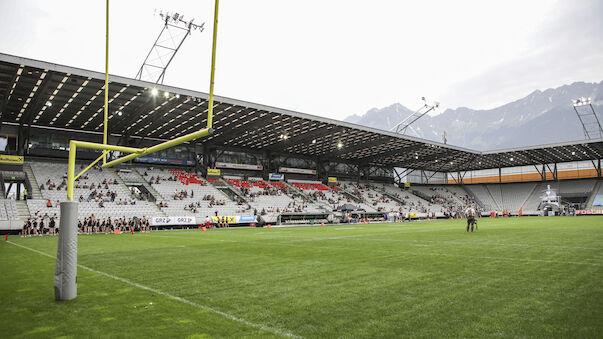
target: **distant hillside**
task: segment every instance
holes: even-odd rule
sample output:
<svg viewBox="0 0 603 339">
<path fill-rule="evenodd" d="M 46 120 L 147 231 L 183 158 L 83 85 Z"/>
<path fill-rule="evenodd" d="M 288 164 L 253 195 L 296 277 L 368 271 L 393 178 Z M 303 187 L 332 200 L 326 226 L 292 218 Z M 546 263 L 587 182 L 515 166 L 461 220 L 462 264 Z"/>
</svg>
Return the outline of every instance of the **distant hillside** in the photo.
<svg viewBox="0 0 603 339">
<path fill-rule="evenodd" d="M 599 118 L 603 123 L 603 81 L 599 83 L 589 83 L 579 82 L 543 91 L 537 90 L 523 98 L 490 110 L 475 110 L 464 107 L 449 109 L 434 117 L 425 116 L 413 124 L 413 130 L 409 130 L 406 134 L 440 142 L 442 132 L 446 130 L 448 143 L 478 150 L 489 150 L 585 139 L 582 128 L 571 104 L 571 100 L 581 97 L 591 97 Z M 355 115 L 348 117 L 345 121 L 371 127 L 387 130 L 414 112 L 401 104 L 397 103 L 381 109 L 374 108 L 361 116 Z"/>
</svg>

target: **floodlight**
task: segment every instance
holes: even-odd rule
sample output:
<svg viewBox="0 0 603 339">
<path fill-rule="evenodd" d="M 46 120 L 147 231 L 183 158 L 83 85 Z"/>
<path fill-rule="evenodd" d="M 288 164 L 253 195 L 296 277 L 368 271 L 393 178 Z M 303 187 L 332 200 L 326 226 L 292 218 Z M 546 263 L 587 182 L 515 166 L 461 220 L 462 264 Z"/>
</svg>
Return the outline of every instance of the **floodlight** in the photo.
<svg viewBox="0 0 603 339">
<path fill-rule="evenodd" d="M 167 98 L 169 97 L 169 92 L 167 91 L 164 92 L 164 97 Z"/>
<path fill-rule="evenodd" d="M 151 89 L 151 93 L 154 97 L 155 96 L 158 94 L 158 90 L 156 88 L 152 88 L 154 89 Z"/>
<path fill-rule="evenodd" d="M 46 106 L 51 107 L 52 106 L 52 102 L 48 101 L 46 104 Z"/>
<path fill-rule="evenodd" d="M 512 157 L 511 156 L 510 161 L 514 161 L 514 158 Z"/>
<path fill-rule="evenodd" d="M 174 96 L 178 99 L 181 97 L 179 96 L 181 95 L 177 94 Z"/>
<path fill-rule="evenodd" d="M 575 151 L 571 151 L 573 152 L 570 154 L 575 155 Z"/>
<path fill-rule="evenodd" d="M 339 149 L 341 149 L 343 147 L 343 143 L 342 142 L 338 142 L 337 147 Z"/>
<path fill-rule="evenodd" d="M 312 144 L 316 144 L 317 140 L 316 142 L 316 139 L 313 139 L 312 142 Z"/>
</svg>

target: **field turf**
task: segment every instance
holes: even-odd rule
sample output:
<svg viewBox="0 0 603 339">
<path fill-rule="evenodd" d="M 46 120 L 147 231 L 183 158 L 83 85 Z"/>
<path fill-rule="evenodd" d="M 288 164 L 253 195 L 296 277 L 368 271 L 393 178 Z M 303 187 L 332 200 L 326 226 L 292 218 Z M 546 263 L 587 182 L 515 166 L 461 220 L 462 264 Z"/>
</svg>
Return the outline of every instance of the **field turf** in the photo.
<svg viewBox="0 0 603 339">
<path fill-rule="evenodd" d="M 466 234 L 463 220 L 408 223 L 289 228 L 165 231 L 131 235 L 80 235 L 79 241 L 78 298 L 67 302 L 54 302 L 53 281 L 57 237 L 9 237 L 9 242 L 0 242 L 0 335 L 4 338 L 55 337 L 141 337 L 198 338 L 225 337 L 386 338 L 499 337 L 593 338 L 603 336 L 603 217 L 526 217 L 506 219 L 480 219 L 478 232 Z"/>
</svg>

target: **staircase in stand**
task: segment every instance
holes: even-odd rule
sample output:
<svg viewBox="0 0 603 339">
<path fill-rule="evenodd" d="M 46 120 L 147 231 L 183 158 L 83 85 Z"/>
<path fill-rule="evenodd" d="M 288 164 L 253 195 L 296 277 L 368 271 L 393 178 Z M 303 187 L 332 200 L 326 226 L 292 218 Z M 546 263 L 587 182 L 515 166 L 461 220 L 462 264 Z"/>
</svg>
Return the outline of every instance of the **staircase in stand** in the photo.
<svg viewBox="0 0 603 339">
<path fill-rule="evenodd" d="M 145 179 L 138 171 L 134 170 L 132 170 L 132 174 L 133 172 L 139 179 L 139 181 L 148 191 L 154 197 L 156 201 L 161 201 L 166 199 L 158 192 L 153 188 L 151 184 L 148 183 Z"/>
<path fill-rule="evenodd" d="M 24 220 L 28 219 L 31 215 L 29 209 L 25 200 L 16 200 L 16 206 L 19 218 L 22 220 Z"/>
<path fill-rule="evenodd" d="M 593 204 L 596 197 L 598 193 L 603 182 L 603 181 L 599 180 L 598 180 L 594 186 L 594 188 L 589 195 L 585 205 L 585 209 L 589 209 L 593 207 Z"/>
<path fill-rule="evenodd" d="M 131 172 L 135 174 L 138 179 L 138 183 L 142 184 L 154 198 L 156 202 L 147 201 L 147 203 L 153 206 L 153 210 L 157 213 L 158 216 L 166 217 L 168 215 L 157 206 L 157 202 L 164 200 L 162 196 L 150 185 L 138 171 L 132 169 Z M 130 190 L 123 178 L 119 174 L 119 173 L 112 168 L 107 168 L 108 171 L 112 172 L 117 179 L 119 185 L 123 185 L 127 191 L 131 191 Z"/>
<path fill-rule="evenodd" d="M 36 179 L 32 169 L 29 163 L 24 163 L 23 166 L 23 170 L 26 175 L 26 178 L 29 183 L 29 187 L 31 188 L 31 192 L 28 192 L 31 198 L 36 199 L 40 199 L 38 200 L 44 199 L 40 189 L 40 186 Z"/>
</svg>

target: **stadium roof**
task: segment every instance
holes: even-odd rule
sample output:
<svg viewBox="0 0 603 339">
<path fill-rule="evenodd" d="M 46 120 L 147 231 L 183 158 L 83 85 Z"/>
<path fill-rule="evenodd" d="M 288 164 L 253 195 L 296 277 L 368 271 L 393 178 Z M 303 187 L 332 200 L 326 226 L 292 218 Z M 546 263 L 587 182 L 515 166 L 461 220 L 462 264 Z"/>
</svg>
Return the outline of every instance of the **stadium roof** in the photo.
<svg viewBox="0 0 603 339">
<path fill-rule="evenodd" d="M 447 172 L 601 159 L 603 152 L 603 139 L 591 140 L 494 151 L 482 152 L 311 115 L 224 97 L 214 96 L 214 135 L 201 141 L 212 145 L 278 153 L 294 154 L 331 160 L 378 166 L 411 168 Z M 18 124 L 92 132 L 102 132 L 104 93 L 104 73 L 86 70 L 0 53 L 0 110 L 2 123 Z M 109 134 L 165 140 L 174 138 L 205 127 L 209 94 L 111 75 L 109 89 Z M 152 88 L 158 89 L 158 95 L 152 95 Z"/>
</svg>

